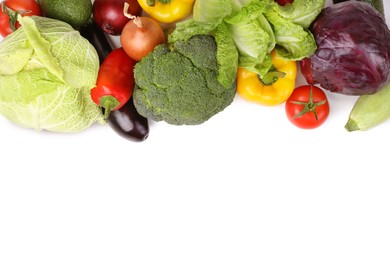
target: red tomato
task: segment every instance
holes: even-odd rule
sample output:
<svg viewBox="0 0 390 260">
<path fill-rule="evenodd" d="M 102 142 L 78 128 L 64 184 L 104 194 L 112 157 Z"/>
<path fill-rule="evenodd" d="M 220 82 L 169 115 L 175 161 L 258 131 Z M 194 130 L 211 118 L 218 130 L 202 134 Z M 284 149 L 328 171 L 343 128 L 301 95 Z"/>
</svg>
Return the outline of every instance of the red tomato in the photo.
<svg viewBox="0 0 390 260">
<path fill-rule="evenodd" d="M 283 6 L 289 3 L 291 3 L 295 0 L 273 0 L 276 2 L 280 5 Z"/>
<path fill-rule="evenodd" d="M 17 12 L 23 16 L 31 16 L 36 15 L 41 16 L 42 14 L 40 7 L 37 1 L 33 0 L 5 0 L 1 3 L 0 14 L 0 34 L 4 37 L 13 32 L 13 27 L 16 29 L 20 27 L 20 24 L 16 21 L 17 17 Z"/>
<path fill-rule="evenodd" d="M 329 114 L 330 108 L 328 100 L 326 95 L 324 91 L 320 88 L 316 86 L 312 85 L 301 85 L 303 86 L 296 87 L 290 97 L 286 100 L 285 105 L 285 109 L 287 117 L 294 125 L 300 128 L 307 129 L 311 129 L 316 128 L 323 124 L 327 118 Z"/>
</svg>

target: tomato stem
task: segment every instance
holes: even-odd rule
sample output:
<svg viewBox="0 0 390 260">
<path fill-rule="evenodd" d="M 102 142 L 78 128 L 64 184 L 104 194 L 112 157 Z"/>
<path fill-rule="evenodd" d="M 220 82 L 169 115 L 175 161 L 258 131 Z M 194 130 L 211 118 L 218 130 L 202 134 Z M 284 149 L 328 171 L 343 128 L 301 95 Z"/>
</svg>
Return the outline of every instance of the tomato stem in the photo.
<svg viewBox="0 0 390 260">
<path fill-rule="evenodd" d="M 15 11 L 10 8 L 6 6 L 4 2 L 1 3 L 1 8 L 2 12 L 8 16 L 9 18 L 9 25 L 13 32 L 14 31 L 16 30 L 16 24 L 19 13 L 19 12 Z M 28 13 L 27 11 L 23 12 L 20 12 L 21 16 L 22 15 Z"/>
<path fill-rule="evenodd" d="M 296 101 L 290 101 L 290 103 L 291 103 L 304 106 L 303 107 L 303 109 L 297 114 L 293 117 L 296 118 L 302 116 L 307 113 L 311 111 L 314 115 L 317 122 L 318 120 L 318 116 L 316 110 L 317 107 L 322 105 L 326 103 L 326 99 L 317 102 L 313 102 L 313 98 L 312 87 L 311 85 L 310 90 L 309 100 L 308 102 Z"/>
</svg>

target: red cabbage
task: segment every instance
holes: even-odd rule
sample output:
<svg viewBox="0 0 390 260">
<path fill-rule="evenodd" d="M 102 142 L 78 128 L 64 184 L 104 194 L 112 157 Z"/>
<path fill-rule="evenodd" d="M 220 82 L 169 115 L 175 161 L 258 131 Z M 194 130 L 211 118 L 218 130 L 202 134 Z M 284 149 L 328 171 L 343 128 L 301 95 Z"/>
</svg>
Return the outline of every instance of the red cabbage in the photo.
<svg viewBox="0 0 390 260">
<path fill-rule="evenodd" d="M 317 48 L 316 52 L 310 57 L 310 66 L 313 82 L 318 84 L 325 89 L 341 94 L 354 95 L 373 94 L 390 81 L 390 32 L 383 16 L 370 5 L 363 2 L 353 1 L 349 1 L 326 7 L 311 25 L 310 29 L 315 37 Z M 310 80 L 310 76 L 304 74 L 307 80 Z"/>
</svg>

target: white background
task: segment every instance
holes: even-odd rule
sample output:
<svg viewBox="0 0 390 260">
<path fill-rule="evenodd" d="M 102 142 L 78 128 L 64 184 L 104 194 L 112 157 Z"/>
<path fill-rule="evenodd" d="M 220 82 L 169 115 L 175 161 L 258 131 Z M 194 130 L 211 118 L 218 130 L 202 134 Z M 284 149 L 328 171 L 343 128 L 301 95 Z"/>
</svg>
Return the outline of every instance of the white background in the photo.
<svg viewBox="0 0 390 260">
<path fill-rule="evenodd" d="M 330 116 L 324 125 L 314 130 L 301 130 L 290 124 L 284 113 L 284 106 L 265 107 L 244 101 L 237 97 L 232 105 L 200 126 L 171 126 L 164 123 L 150 123 L 150 136 L 145 142 L 136 143 L 125 140 L 106 125 L 96 125 L 78 134 L 59 134 L 23 129 L 0 117 L 0 260 L 50 259 L 95 260 L 115 259 L 148 260 L 166 259 L 173 260 L 251 260 L 296 259 L 305 260 L 390 259 L 390 121 L 366 132 L 348 132 L 343 128 L 356 98 L 327 92 L 331 108 Z M 384 0 L 387 16 L 390 16 L 390 1 Z M 296 84 L 305 83 L 300 78 Z"/>
</svg>

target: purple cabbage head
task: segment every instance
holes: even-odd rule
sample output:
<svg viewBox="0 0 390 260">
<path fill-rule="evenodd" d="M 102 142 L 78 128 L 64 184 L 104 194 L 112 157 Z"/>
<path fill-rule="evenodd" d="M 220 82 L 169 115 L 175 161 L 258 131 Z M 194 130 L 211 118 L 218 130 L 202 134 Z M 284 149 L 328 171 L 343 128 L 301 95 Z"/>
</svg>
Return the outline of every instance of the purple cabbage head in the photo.
<svg viewBox="0 0 390 260">
<path fill-rule="evenodd" d="M 390 81 L 390 32 L 383 16 L 370 5 L 366 3 L 357 1 L 347 1 L 324 8 L 321 13 L 312 24 L 310 28 L 316 40 L 317 46 L 316 52 L 310 57 L 311 67 L 311 72 L 314 83 L 318 83 L 323 88 L 340 94 L 353 95 L 373 94 Z"/>
</svg>

